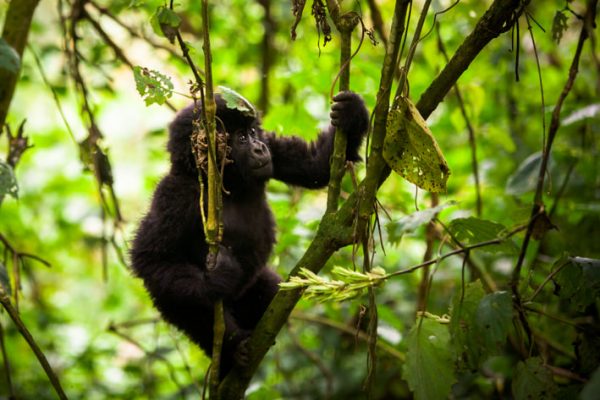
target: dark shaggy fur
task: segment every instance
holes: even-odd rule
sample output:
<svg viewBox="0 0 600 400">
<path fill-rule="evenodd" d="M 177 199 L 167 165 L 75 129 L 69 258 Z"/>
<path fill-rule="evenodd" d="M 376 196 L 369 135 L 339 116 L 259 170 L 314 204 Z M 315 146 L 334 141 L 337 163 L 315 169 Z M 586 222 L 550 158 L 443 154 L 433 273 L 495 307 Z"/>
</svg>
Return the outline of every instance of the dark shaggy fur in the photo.
<svg viewBox="0 0 600 400">
<path fill-rule="evenodd" d="M 205 242 L 199 207 L 198 175 L 191 149 L 191 140 L 193 110 L 191 106 L 181 111 L 171 125 L 168 146 L 171 158 L 171 170 L 158 185 L 149 211 L 141 222 L 133 243 L 131 254 L 133 270 L 142 279 L 156 307 L 167 321 L 182 330 L 210 356 L 212 348 L 213 332 L 213 308 L 215 300 L 221 298 L 224 302 L 226 326 L 221 372 L 225 373 L 239 357 L 238 345 L 250 334 L 278 289 L 279 276 L 266 267 L 275 239 L 275 225 L 272 213 L 266 200 L 265 185 L 269 178 L 309 188 L 323 187 L 329 181 L 329 161 L 333 146 L 334 126 L 328 127 L 310 144 L 297 137 L 278 137 L 261 129 L 257 120 L 243 116 L 239 111 L 227 108 L 221 98 L 217 96 L 217 116 L 230 134 L 231 156 L 234 161 L 225 168 L 224 186 L 230 193 L 223 196 L 224 237 L 220 247 L 215 270 L 207 271 L 205 264 L 208 248 Z M 347 160 L 359 161 L 358 150 L 368 126 L 368 113 L 360 96 L 350 92 L 344 92 L 335 96 L 331 112 L 332 124 L 344 130 L 348 137 Z"/>
</svg>

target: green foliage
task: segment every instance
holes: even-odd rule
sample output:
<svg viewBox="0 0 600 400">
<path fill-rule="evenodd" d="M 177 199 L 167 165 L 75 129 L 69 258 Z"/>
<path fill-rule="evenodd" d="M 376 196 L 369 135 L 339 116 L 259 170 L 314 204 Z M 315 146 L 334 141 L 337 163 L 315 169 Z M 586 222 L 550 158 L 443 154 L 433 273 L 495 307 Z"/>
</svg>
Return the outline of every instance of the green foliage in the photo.
<svg viewBox="0 0 600 400">
<path fill-rule="evenodd" d="M 535 397 L 596 399 L 600 380 L 598 263 L 600 235 L 598 145 L 600 129 L 596 61 L 588 42 L 584 46 L 577 78 L 563 108 L 543 195 L 545 211 L 557 229 L 544 232 L 528 246 L 519 283 L 522 305 L 514 303 L 507 292 L 525 232 L 514 231 L 528 222 L 541 159 L 542 127 L 539 79 L 528 30 L 520 29 L 518 64 L 508 32 L 493 40 L 457 81 L 475 135 L 483 209 L 478 218 L 467 123 L 452 89 L 427 122 L 452 172 L 438 207 L 431 208 L 431 197 L 397 174 L 391 174 L 377 192 L 378 211 L 370 243 L 372 264 L 386 269 L 376 276 L 351 270 L 363 262 L 362 248 L 349 246 L 336 252 L 318 276 L 300 276 L 300 287 L 320 287 L 330 301 L 316 302 L 305 295 L 262 364 L 247 394 L 251 398 L 365 399 L 366 329 L 373 314 L 365 306 L 364 287 L 380 283 L 374 292 L 377 306 L 377 362 L 372 399 L 442 398 L 469 399 Z M 78 49 L 95 123 L 103 135 L 101 160 L 85 149 L 85 165 L 98 161 L 103 177 L 112 177 L 125 221 L 114 222 L 98 200 L 110 194 L 83 168 L 79 148 L 89 127 L 89 116 L 81 113 L 83 96 L 68 73 L 71 69 L 61 45 L 65 37 L 53 2 L 39 2 L 28 44 L 39 57 L 47 82 L 32 57 L 23 57 L 18 85 L 7 117 L 10 124 L 28 118 L 26 133 L 33 145 L 17 163 L 19 201 L 4 201 L 0 210 L 0 234 L 17 250 L 50 261 L 51 269 L 26 256 L 20 266 L 19 314 L 59 373 L 70 398 L 90 399 L 199 399 L 203 376 L 211 360 L 181 334 L 160 320 L 140 280 L 130 275 L 126 248 L 161 176 L 169 169 L 165 145 L 173 113 L 167 106 L 146 108 L 143 104 L 171 104 L 180 109 L 191 101 L 186 96 L 192 75 L 177 46 L 164 41 L 179 28 L 194 60 L 203 59 L 199 2 L 174 2 L 175 14 L 163 0 L 95 1 L 133 31 L 164 48 L 156 48 L 87 3 L 86 11 L 113 40 L 136 66 L 133 76 L 86 18 L 77 23 Z M 259 109 L 266 130 L 310 140 L 329 122 L 331 84 L 339 69 L 339 38 L 334 30 L 332 43 L 317 49 L 318 36 L 307 8 L 294 43 L 288 37 L 293 18 L 288 2 L 227 0 L 211 6 L 211 39 L 215 84 L 235 89 L 251 104 L 261 104 L 263 81 L 263 33 L 268 26 L 274 48 L 269 59 L 267 109 Z M 270 181 L 267 194 L 278 228 L 273 258 L 267 262 L 285 278 L 312 242 L 325 208 L 325 191 L 307 191 Z M 567 78 L 581 24 L 561 0 L 529 3 L 528 12 L 544 27 L 551 27 L 559 10 L 560 46 L 552 35 L 533 26 L 544 89 L 546 126 Z M 411 99 L 419 99 L 446 64 L 437 40 L 442 40 L 449 55 L 453 54 L 492 1 L 466 2 L 436 17 L 440 29 L 419 41 L 408 78 Z M 0 315 L 16 398 L 53 398 L 44 373 L 6 313 Z M 363 96 L 370 111 L 374 110 L 385 47 L 364 42 L 351 64 L 351 89 Z M 445 258 L 426 282 L 419 267 L 411 273 L 393 274 L 422 264 L 426 253 L 432 258 L 460 250 L 452 235 L 466 247 L 497 239 L 501 243 Z M 426 153 L 436 147 L 416 120 L 391 117 L 390 121 L 417 129 L 408 146 Z M 10 253 L 0 241 L 0 285 L 15 284 Z M 386 28 L 394 11 L 395 1 L 377 1 Z M 430 283 L 423 323 L 415 323 L 416 306 Z M 364 162 L 354 164 L 354 175 L 360 182 L 372 160 L 361 151 Z M 0 68 L 15 68 L 10 49 L 0 49 Z M 58 98 L 75 140 L 68 136 L 52 93 Z M 14 172 L 2 167 L 3 188 L 13 187 Z M 343 200 L 355 187 L 348 173 L 342 183 Z M 9 395 L 5 373 L 0 373 L 0 399 Z M 529 342 L 520 320 L 524 317 L 534 334 Z M 433 160 L 423 168 L 445 178 Z M 585 3 L 569 2 L 571 11 L 582 14 Z M 413 10 L 407 33 L 411 38 L 418 15 Z M 245 102 L 232 95 L 229 105 L 246 109 Z M 8 151 L 5 133 L 0 136 L 0 155 Z M 271 24 L 265 22 L 265 4 L 270 3 Z M 344 10 L 357 9 L 350 1 L 341 3 Z M 428 21 L 439 8 L 433 1 Z M 71 2 L 63 2 L 63 10 L 69 15 Z M 10 2 L 0 2 L 1 17 Z M 421 228 L 431 222 L 434 231 Z"/>
<path fill-rule="evenodd" d="M 158 71 L 149 69 L 144 67 L 137 66 L 133 68 L 134 77 L 137 91 L 144 100 L 146 105 L 157 104 L 162 105 L 172 96 L 174 86 L 170 77 L 167 76 Z"/>
<path fill-rule="evenodd" d="M 448 165 L 440 149 L 427 124 L 409 98 L 401 96 L 398 100 L 399 104 L 397 108 L 393 108 L 389 111 L 388 116 L 383 154 L 386 161 L 392 169 L 410 182 L 425 190 L 432 192 L 446 192 L 446 182 L 450 174 Z"/>
<path fill-rule="evenodd" d="M 21 66 L 21 60 L 17 52 L 2 38 L 0 38 L 0 68 L 8 71 L 13 74 L 17 74 Z"/>
<path fill-rule="evenodd" d="M 12 168 L 10 165 L 0 160 L 0 199 L 3 199 L 5 195 L 9 195 L 14 198 L 18 198 L 18 186 L 17 181 Z"/>
<path fill-rule="evenodd" d="M 455 380 L 452 356 L 449 347 L 450 338 L 447 325 L 425 318 L 416 323 L 411 330 L 407 338 L 407 344 L 408 350 L 403 368 L 403 378 L 407 381 L 417 400 L 442 399 L 447 398 L 451 387 Z"/>
</svg>

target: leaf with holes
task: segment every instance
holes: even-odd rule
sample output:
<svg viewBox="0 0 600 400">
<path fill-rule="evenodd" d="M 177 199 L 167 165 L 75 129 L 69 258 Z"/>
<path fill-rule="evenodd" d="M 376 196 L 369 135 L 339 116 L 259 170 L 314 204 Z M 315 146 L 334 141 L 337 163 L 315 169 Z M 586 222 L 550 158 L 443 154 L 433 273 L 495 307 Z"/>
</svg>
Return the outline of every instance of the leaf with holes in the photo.
<svg viewBox="0 0 600 400">
<path fill-rule="evenodd" d="M 165 103 L 167 99 L 172 96 L 174 86 L 171 80 L 171 78 L 155 70 L 151 70 L 140 66 L 135 66 L 133 69 L 134 77 L 137 91 L 144 100 L 146 105 L 148 106 L 155 103 L 161 105 Z"/>
<path fill-rule="evenodd" d="M 391 168 L 397 173 L 412 183 L 425 190 L 432 192 L 446 192 L 446 184 L 450 171 L 442 152 L 423 118 L 409 98 L 401 97 L 399 101 L 399 106 L 389 111 L 386 127 L 386 133 L 383 150 L 383 157 Z"/>
<path fill-rule="evenodd" d="M 449 345 L 450 339 L 447 326 L 430 319 L 423 319 L 421 323 L 417 322 L 412 328 L 407 339 L 407 346 L 408 350 L 402 376 L 407 381 L 417 400 L 436 399 L 444 399 L 448 397 L 452 385 L 455 381 L 453 361 Z"/>
</svg>

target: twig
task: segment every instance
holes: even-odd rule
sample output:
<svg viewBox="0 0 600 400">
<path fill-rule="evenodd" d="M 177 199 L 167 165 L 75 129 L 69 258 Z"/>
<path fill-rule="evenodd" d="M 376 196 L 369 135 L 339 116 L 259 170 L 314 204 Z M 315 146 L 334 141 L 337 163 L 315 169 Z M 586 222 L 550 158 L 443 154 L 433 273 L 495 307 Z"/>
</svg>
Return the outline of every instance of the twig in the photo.
<svg viewBox="0 0 600 400">
<path fill-rule="evenodd" d="M 17 329 L 34 353 L 45 372 L 59 398 L 66 400 L 67 397 L 62 388 L 59 379 L 48 362 L 44 354 L 21 319 L 18 313 L 11 303 L 9 297 L 2 286 L 0 286 L 0 302 L 14 323 Z"/>
</svg>

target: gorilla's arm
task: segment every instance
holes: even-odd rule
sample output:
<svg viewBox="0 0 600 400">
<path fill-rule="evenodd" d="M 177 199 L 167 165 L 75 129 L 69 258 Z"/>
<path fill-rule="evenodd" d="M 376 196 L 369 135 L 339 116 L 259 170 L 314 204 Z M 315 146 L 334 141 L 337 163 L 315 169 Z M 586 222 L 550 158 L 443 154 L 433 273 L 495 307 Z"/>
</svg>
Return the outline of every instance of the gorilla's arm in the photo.
<svg viewBox="0 0 600 400">
<path fill-rule="evenodd" d="M 333 142 L 336 126 L 346 133 L 348 140 L 346 155 L 346 160 L 355 161 L 361 160 L 358 151 L 368 127 L 369 115 L 362 99 L 353 92 L 342 92 L 335 96 L 331 112 L 331 119 L 332 125 L 320 133 L 315 141 L 308 143 L 297 137 L 278 137 L 271 133 L 267 133 L 265 139 L 271 152 L 273 167 L 273 178 L 291 184 L 311 188 L 319 188 L 325 186 L 329 180 L 330 167 L 329 162 L 333 149 Z"/>
</svg>

